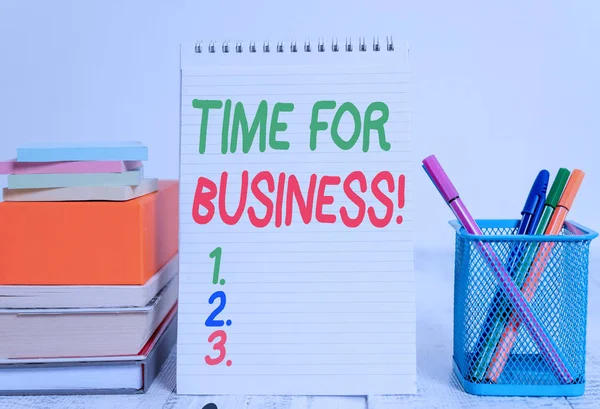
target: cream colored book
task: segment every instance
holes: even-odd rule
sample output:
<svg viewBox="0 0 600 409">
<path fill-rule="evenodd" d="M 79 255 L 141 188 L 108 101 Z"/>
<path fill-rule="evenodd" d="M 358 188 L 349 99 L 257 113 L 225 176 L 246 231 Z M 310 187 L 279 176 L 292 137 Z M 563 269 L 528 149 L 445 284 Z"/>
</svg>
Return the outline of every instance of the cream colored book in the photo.
<svg viewBox="0 0 600 409">
<path fill-rule="evenodd" d="M 157 191 L 158 187 L 158 179 L 143 179 L 139 185 L 125 186 L 77 186 L 53 188 L 31 188 L 15 189 L 3 188 L 3 200 L 6 201 L 127 201 Z"/>
<path fill-rule="evenodd" d="M 141 307 L 147 305 L 169 281 L 178 275 L 178 255 L 176 255 L 144 285 L 115 285 L 83 286 L 49 286 L 35 285 L 31 286 L 19 285 L 8 285 L 0 286 L 0 309 L 29 308 L 92 308 L 115 307 Z"/>
<path fill-rule="evenodd" d="M 0 360 L 0 395 L 61 395 L 122 394 L 145 393 L 153 383 L 174 346 L 177 335 L 177 309 L 175 306 L 169 313 L 139 353 L 132 355 L 93 357 L 41 358 Z"/>
<path fill-rule="evenodd" d="M 140 307 L 116 308 L 109 307 L 103 308 L 15 309 L 0 309 L 0 327 L 2 331 L 0 338 L 0 359 L 75 357 L 91 357 L 138 354 L 169 312 L 176 304 L 178 296 L 178 280 L 175 276 L 146 306 Z"/>
</svg>

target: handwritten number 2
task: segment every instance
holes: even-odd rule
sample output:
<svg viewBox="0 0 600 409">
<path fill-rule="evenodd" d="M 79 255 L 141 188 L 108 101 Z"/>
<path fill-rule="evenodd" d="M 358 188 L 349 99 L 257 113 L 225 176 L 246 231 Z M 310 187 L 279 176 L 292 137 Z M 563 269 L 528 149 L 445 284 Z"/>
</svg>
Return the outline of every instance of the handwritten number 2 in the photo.
<svg viewBox="0 0 600 409">
<path fill-rule="evenodd" d="M 219 313 L 225 308 L 226 302 L 226 294 L 222 291 L 217 291 L 210 296 L 209 301 L 210 304 L 213 304 L 218 297 L 220 301 L 218 306 L 216 308 L 209 316 L 205 321 L 205 325 L 209 327 L 220 327 L 224 325 L 224 320 L 215 320 Z"/>
<path fill-rule="evenodd" d="M 212 358 L 208 355 L 205 356 L 205 362 L 209 365 L 216 365 L 222 362 L 226 355 L 225 342 L 226 344 L 227 337 L 226 333 L 222 330 L 218 330 L 210 334 L 208 338 L 208 342 L 211 343 L 217 338 L 220 340 L 213 345 L 213 350 L 218 351 L 219 355 L 215 358 Z"/>
</svg>

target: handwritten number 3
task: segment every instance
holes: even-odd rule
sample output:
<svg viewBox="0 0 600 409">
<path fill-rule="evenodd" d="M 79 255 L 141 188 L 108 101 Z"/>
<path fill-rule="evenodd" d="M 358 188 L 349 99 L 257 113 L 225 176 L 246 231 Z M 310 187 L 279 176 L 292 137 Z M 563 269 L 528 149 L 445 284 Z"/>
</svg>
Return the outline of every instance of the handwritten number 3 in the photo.
<svg viewBox="0 0 600 409">
<path fill-rule="evenodd" d="M 218 351 L 219 355 L 215 358 L 212 358 L 208 355 L 205 356 L 205 362 L 209 365 L 216 365 L 222 362 L 226 355 L 225 342 L 226 344 L 227 337 L 226 333 L 222 330 L 218 330 L 210 334 L 208 338 L 208 342 L 211 343 L 217 338 L 219 338 L 219 341 L 213 345 L 213 350 Z"/>
</svg>

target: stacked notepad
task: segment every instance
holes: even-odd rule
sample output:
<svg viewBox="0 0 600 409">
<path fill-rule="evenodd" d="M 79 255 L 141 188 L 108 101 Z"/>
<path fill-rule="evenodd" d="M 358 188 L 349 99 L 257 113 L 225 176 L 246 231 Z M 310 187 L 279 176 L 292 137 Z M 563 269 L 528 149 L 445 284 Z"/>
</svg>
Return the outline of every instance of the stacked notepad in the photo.
<svg viewBox="0 0 600 409">
<path fill-rule="evenodd" d="M 143 161 L 147 160 L 147 146 L 134 142 L 127 143 L 67 145 L 38 145 L 18 148 L 16 159 L 0 162 L 0 174 L 8 174 L 8 186 L 3 192 L 5 201 L 92 201 L 97 200 L 118 201 L 129 200 L 156 191 L 158 181 L 154 179 L 143 179 Z"/>
<path fill-rule="evenodd" d="M 0 173 L 8 174 L 8 186 L 4 191 L 4 201 L 0 203 L 0 327 L 4 330 L 0 342 L 0 393 L 143 392 L 148 388 L 175 340 L 178 285 L 178 182 L 143 178 L 143 161 L 148 160 L 147 148 L 139 143 L 128 142 L 115 144 L 59 145 L 30 146 L 19 148 L 15 159 L 0 163 Z"/>
</svg>

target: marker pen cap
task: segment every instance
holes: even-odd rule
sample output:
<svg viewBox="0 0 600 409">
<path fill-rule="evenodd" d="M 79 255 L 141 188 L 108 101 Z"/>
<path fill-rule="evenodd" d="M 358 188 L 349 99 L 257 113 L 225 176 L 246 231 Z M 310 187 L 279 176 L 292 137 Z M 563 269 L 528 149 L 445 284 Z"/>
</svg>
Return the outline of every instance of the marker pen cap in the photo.
<svg viewBox="0 0 600 409">
<path fill-rule="evenodd" d="M 551 206 L 552 208 L 556 208 L 564 189 L 567 182 L 569 178 L 570 171 L 564 168 L 560 168 L 553 182 L 550 190 L 547 196 L 545 204 Z"/>
<path fill-rule="evenodd" d="M 557 206 L 560 206 L 570 210 L 573 203 L 576 195 L 585 175 L 584 172 L 576 168 L 571 174 L 570 178 L 566 185 L 565 189 Z"/>
</svg>

